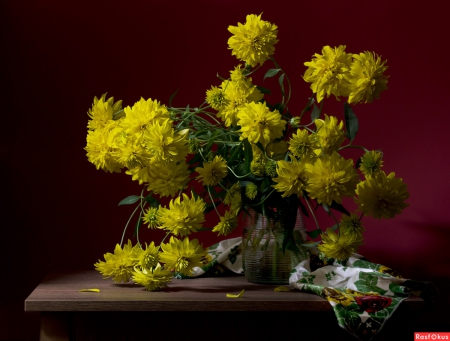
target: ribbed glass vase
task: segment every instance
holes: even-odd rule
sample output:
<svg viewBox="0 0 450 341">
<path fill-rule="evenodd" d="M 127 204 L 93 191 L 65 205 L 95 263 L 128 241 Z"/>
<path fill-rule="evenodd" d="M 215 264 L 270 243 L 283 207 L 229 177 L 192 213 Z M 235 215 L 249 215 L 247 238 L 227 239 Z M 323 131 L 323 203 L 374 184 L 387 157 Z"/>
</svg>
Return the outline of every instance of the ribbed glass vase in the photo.
<svg viewBox="0 0 450 341">
<path fill-rule="evenodd" d="M 284 229 L 281 222 L 271 219 L 253 210 L 251 210 L 246 218 L 243 231 L 242 243 L 243 253 L 243 266 L 245 277 L 249 282 L 263 284 L 288 284 L 291 271 L 302 261 L 307 258 L 307 249 L 300 244 L 305 243 L 306 238 L 303 217 L 300 211 L 297 212 L 297 217 L 294 230 L 292 232 L 292 237 L 283 253 L 283 247 Z"/>
</svg>

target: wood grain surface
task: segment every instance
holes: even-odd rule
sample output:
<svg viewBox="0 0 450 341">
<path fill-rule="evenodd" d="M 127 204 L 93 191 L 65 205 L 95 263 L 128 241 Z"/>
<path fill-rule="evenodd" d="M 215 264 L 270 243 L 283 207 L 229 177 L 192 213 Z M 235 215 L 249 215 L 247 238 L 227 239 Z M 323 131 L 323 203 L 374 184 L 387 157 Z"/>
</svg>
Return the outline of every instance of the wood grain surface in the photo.
<svg viewBox="0 0 450 341">
<path fill-rule="evenodd" d="M 291 290 L 287 292 L 275 292 L 274 288 L 278 285 L 263 285 L 250 283 L 242 276 L 184 279 L 173 279 L 166 288 L 158 292 L 148 292 L 144 288 L 133 283 L 121 284 L 116 284 L 110 279 L 104 279 L 96 270 L 86 270 L 68 273 L 53 273 L 47 276 L 44 280 L 30 295 L 25 301 L 25 311 L 53 312 L 62 311 L 166 311 L 312 311 L 331 311 L 332 307 L 327 300 L 315 295 L 301 292 L 288 286 Z M 418 298 L 412 298 L 404 301 L 401 305 L 407 305 L 409 309 L 421 309 L 424 302 Z M 227 293 L 238 294 L 242 289 L 246 290 L 241 298 L 226 298 Z M 79 289 L 98 288 L 101 292 L 79 292 Z"/>
</svg>

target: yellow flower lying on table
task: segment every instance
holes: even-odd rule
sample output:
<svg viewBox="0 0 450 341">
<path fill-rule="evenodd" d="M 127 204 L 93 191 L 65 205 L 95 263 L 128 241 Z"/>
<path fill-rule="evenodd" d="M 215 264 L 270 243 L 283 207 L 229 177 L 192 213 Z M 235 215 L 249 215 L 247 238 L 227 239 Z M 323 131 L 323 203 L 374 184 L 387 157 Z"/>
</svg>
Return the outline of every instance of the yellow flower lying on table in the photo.
<svg viewBox="0 0 450 341">
<path fill-rule="evenodd" d="M 283 225 L 285 230 L 283 248 L 289 244 L 298 208 L 315 223 L 315 228 L 306 233 L 312 238 L 303 246 L 317 249 L 325 263 L 332 263 L 331 259 L 346 260 L 363 242 L 363 215 L 378 219 L 391 218 L 401 213 L 408 205 L 405 201 L 409 196 L 406 184 L 393 173 L 386 174 L 383 170 L 383 153 L 354 144 L 359 125 L 351 104 L 373 102 L 387 87 L 386 62 L 373 52 L 349 53 L 344 45 L 336 47 L 325 46 L 307 62 L 303 78 L 310 86 L 313 93 L 303 110 L 288 106 L 292 95 L 289 77 L 274 58 L 275 46 L 278 41 L 278 26 L 262 19 L 262 15 L 249 14 L 245 23 L 229 27 L 228 47 L 241 63 L 231 68 L 228 78 L 221 78 L 205 92 L 206 101 L 197 107 L 176 107 L 172 106 L 173 94 L 166 105 L 155 99 L 140 98 L 134 105 L 122 108 L 122 101 L 115 102 L 113 97 L 97 96 L 88 112 L 87 158 L 96 168 L 109 172 L 124 172 L 143 187 L 141 194 L 127 197 L 118 205 L 137 204 L 125 227 L 120 244 L 94 266 L 106 278 L 111 278 L 117 283 L 131 280 L 151 291 L 163 289 L 174 275 L 191 276 L 197 267 L 203 268 L 214 259 L 191 234 L 207 230 L 225 237 L 239 226 L 238 216 L 248 213 L 250 208 Z M 278 76 L 278 101 L 271 102 L 265 97 L 272 91 L 254 83 L 251 75 L 264 67 L 270 62 L 274 66 L 266 70 L 263 79 Z M 138 231 L 146 224 L 148 228 L 165 230 L 166 235 L 159 246 L 154 242 L 141 244 Z M 323 103 L 331 95 L 344 102 L 344 114 L 342 118 L 323 112 Z M 337 222 L 334 226 L 320 227 L 314 211 L 320 206 Z M 123 244 L 126 232 L 133 217 L 136 221 L 134 230 L 137 243 Z M 362 151 L 358 160 L 346 158 L 342 151 L 354 147 Z M 328 298 L 346 303 L 350 299 L 344 294 L 336 296 L 331 291 Z M 350 213 L 344 206 L 346 200 L 353 200 L 358 208 Z M 216 214 L 218 223 L 212 227 L 205 214 Z"/>
</svg>

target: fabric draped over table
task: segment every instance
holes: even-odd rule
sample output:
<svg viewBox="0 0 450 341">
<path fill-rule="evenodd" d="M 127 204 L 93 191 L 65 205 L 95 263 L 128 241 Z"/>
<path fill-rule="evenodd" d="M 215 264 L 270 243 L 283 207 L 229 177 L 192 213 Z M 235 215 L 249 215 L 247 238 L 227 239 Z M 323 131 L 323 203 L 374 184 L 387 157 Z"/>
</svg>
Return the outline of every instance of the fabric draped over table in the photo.
<svg viewBox="0 0 450 341">
<path fill-rule="evenodd" d="M 402 301 L 410 296 L 417 296 L 427 301 L 433 302 L 437 299 L 438 293 L 432 283 L 405 279 L 393 270 L 383 265 L 372 263 L 360 255 L 354 253 L 347 261 L 342 262 L 331 259 L 319 259 L 317 248 L 311 248 L 310 255 L 293 269 L 289 281 L 291 286 L 301 291 L 318 295 L 328 300 L 336 314 L 338 325 L 360 340 L 369 340 L 379 333 L 385 323 L 392 315 Z M 194 272 L 192 277 L 221 275 L 228 270 L 238 274 L 243 274 L 241 246 L 242 239 L 238 237 L 222 241 L 207 248 L 207 264 L 201 268 L 194 268 Z"/>
</svg>

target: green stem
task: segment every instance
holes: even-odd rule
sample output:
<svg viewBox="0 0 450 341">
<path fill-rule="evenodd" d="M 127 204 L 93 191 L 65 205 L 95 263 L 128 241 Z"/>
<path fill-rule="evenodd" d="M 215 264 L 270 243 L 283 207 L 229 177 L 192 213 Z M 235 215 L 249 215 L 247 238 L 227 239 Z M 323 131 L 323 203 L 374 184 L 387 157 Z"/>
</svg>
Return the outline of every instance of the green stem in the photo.
<svg viewBox="0 0 450 341">
<path fill-rule="evenodd" d="M 317 230 L 318 229 L 320 229 L 317 219 L 311 206 L 310 205 L 310 204 L 307 197 L 304 194 L 303 198 L 304 198 L 309 209 L 315 222 Z"/>
<path fill-rule="evenodd" d="M 369 150 L 362 146 L 349 144 L 344 146 L 343 146 L 338 149 L 339 151 L 347 148 L 355 148 L 364 150 L 366 153 L 370 151 Z"/>
<path fill-rule="evenodd" d="M 125 234 L 125 233 L 130 222 L 132 218 L 136 212 L 137 210 L 140 206 L 140 205 L 141 204 L 137 205 L 135 209 L 128 220 L 125 226 L 122 236 L 120 244 L 120 247 L 122 247 L 123 242 Z"/>
</svg>

